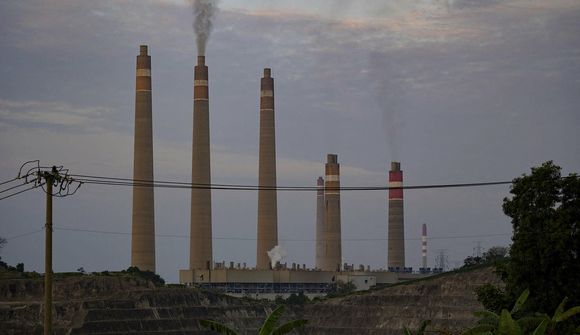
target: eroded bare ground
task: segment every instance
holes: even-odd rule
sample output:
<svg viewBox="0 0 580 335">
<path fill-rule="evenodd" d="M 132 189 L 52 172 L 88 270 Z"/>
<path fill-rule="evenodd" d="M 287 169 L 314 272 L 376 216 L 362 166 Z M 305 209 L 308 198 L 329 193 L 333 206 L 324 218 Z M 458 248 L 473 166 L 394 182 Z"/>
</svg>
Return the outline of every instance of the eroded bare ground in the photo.
<svg viewBox="0 0 580 335">
<path fill-rule="evenodd" d="M 94 277 L 87 276 L 61 279 L 55 285 L 54 329 L 56 334 L 210 334 L 199 328 L 198 321 L 202 319 L 214 319 L 227 324 L 245 334 L 255 334 L 261 323 L 274 306 L 270 303 L 236 298 L 184 288 L 156 288 L 149 283 L 134 278 L 116 277 Z M 301 306 L 289 306 L 284 319 L 304 318 L 309 320 L 309 325 L 299 333 L 308 334 L 401 334 L 403 326 L 415 327 L 424 319 L 432 320 L 432 329 L 446 329 L 458 330 L 472 325 L 474 320 L 472 313 L 482 308 L 476 299 L 473 289 L 485 283 L 499 283 L 490 267 L 463 273 L 453 273 L 431 279 Z M 7 334 L 41 334 L 43 285 L 41 280 L 15 279 L 0 281 L 0 329 Z"/>
</svg>

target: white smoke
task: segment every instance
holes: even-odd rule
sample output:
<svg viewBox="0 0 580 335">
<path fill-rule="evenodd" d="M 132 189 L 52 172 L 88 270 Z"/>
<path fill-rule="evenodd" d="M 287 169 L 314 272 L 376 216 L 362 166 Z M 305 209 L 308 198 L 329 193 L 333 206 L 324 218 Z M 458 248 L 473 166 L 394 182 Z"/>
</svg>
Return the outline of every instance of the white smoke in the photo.
<svg viewBox="0 0 580 335">
<path fill-rule="evenodd" d="M 196 37 L 197 50 L 199 56 L 205 55 L 206 45 L 212 30 L 212 20 L 214 15 L 217 10 L 217 6 L 218 0 L 190 0 L 192 4 L 194 20 L 193 27 Z"/>
<path fill-rule="evenodd" d="M 277 245 L 274 248 L 269 251 L 267 251 L 268 256 L 270 259 L 272 269 L 274 269 L 277 263 L 279 262 L 286 257 L 287 253 L 286 252 L 281 246 Z"/>
</svg>

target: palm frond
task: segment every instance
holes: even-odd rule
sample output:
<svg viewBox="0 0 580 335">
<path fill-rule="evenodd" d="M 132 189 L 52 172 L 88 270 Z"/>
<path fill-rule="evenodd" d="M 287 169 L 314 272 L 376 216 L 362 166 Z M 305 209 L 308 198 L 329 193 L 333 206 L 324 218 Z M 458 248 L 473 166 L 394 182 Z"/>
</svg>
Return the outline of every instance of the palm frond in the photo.
<svg viewBox="0 0 580 335">
<path fill-rule="evenodd" d="M 272 311 L 268 317 L 267 317 L 259 331 L 259 335 L 270 335 L 274 331 L 281 316 L 284 311 L 284 306 L 280 305 Z"/>
<path fill-rule="evenodd" d="M 519 311 L 527 299 L 530 293 L 529 289 L 526 289 L 519 297 L 515 303 L 510 313 L 512 315 L 513 315 Z"/>
</svg>

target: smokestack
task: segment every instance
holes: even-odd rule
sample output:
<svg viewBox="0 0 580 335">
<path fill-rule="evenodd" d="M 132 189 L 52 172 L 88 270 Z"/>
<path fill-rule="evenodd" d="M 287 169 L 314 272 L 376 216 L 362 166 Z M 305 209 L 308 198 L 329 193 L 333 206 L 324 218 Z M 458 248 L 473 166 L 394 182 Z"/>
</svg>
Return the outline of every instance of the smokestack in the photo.
<svg viewBox="0 0 580 335">
<path fill-rule="evenodd" d="M 192 184 L 196 185 L 209 186 L 211 182 L 210 169 L 210 144 L 209 121 L 208 68 L 205 64 L 205 56 L 197 56 L 198 63 L 194 70 L 193 129 L 192 162 Z M 209 269 L 212 265 L 212 226 L 211 193 L 209 188 L 195 188 L 191 189 L 191 220 L 190 243 L 190 269 Z"/>
<path fill-rule="evenodd" d="M 151 59 L 147 52 L 147 45 L 140 45 L 140 53 L 137 57 L 136 68 L 135 128 L 134 139 L 134 160 L 133 179 L 143 181 L 153 181 L 154 176 L 153 167 L 152 120 L 151 63 Z M 132 227 L 131 254 L 131 265 L 140 269 L 155 272 L 155 236 L 154 213 L 154 187 L 140 186 L 133 186 Z"/>
<path fill-rule="evenodd" d="M 421 248 L 422 254 L 422 265 L 423 269 L 426 269 L 427 267 L 427 227 L 425 223 L 423 223 L 422 228 L 422 235 L 421 239 L 422 243 L 422 250 Z"/>
<path fill-rule="evenodd" d="M 322 268 L 324 259 L 324 252 L 325 248 L 324 239 L 325 215 L 324 192 L 324 181 L 323 177 L 318 177 L 317 182 L 317 197 L 316 220 L 316 247 L 315 268 L 320 269 Z"/>
<path fill-rule="evenodd" d="M 402 270 L 405 266 L 404 228 L 403 188 L 397 189 L 389 189 L 389 197 L 388 206 L 389 210 L 388 215 L 388 267 L 395 268 Z M 389 188 L 403 187 L 403 173 L 401 170 L 399 162 L 391 162 L 391 169 L 389 172 Z"/>
<path fill-rule="evenodd" d="M 265 67 L 264 72 L 264 76 L 261 80 L 260 97 L 260 125 L 259 148 L 259 179 L 258 204 L 257 241 L 257 269 L 270 269 L 270 259 L 267 252 L 271 250 L 278 244 L 277 223 L 277 201 L 276 180 L 276 161 L 275 128 L 274 89 L 274 80 L 271 76 L 271 69 Z"/>
<path fill-rule="evenodd" d="M 340 189 L 339 167 L 336 154 L 328 154 L 325 169 L 325 178 L 324 197 L 325 209 L 324 218 L 325 222 L 324 227 L 324 257 L 322 263 L 321 269 L 325 271 L 340 271 L 342 259 L 341 248 L 341 223 L 340 200 Z"/>
</svg>

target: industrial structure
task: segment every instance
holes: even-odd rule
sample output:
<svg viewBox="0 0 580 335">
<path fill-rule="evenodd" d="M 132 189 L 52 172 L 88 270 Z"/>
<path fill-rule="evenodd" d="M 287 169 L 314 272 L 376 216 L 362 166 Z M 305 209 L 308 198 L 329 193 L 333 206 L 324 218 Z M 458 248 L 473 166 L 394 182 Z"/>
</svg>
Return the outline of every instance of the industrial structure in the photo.
<svg viewBox="0 0 580 335">
<path fill-rule="evenodd" d="M 322 260 L 321 269 L 325 271 L 339 271 L 341 266 L 342 259 L 341 232 L 340 190 L 340 167 L 338 163 L 336 154 L 328 154 L 325 169 L 324 204 L 325 208 L 324 215 L 324 232 L 323 236 L 324 248 L 324 255 Z"/>
<path fill-rule="evenodd" d="M 315 269 L 321 269 L 323 264 L 325 247 L 324 240 L 325 214 L 324 187 L 324 177 L 318 177 L 317 182 L 317 193 L 316 200 L 317 204 L 316 209 L 316 226 L 315 265 Z"/>
<path fill-rule="evenodd" d="M 190 269 L 209 269 L 212 265 L 212 220 L 211 191 L 209 187 L 211 183 L 210 166 L 210 146 L 209 111 L 208 68 L 205 64 L 205 56 L 197 56 L 197 64 L 194 69 L 193 128 L 192 159 L 192 176 L 191 203 L 190 248 Z"/>
<path fill-rule="evenodd" d="M 309 269 L 303 264 L 272 264 L 267 252 L 278 246 L 276 159 L 274 84 L 270 69 L 265 67 L 260 86 L 260 98 L 259 171 L 256 257 L 256 268 L 230 262 L 228 267 L 224 262 L 214 263 L 212 251 L 212 221 L 208 69 L 205 63 L 205 56 L 199 54 L 194 71 L 193 109 L 192 174 L 190 232 L 190 261 L 188 269 L 180 270 L 180 283 L 218 289 L 230 294 L 279 294 L 302 293 L 316 295 L 328 293 L 341 281 L 354 283 L 359 290 L 429 275 L 431 270 L 426 267 L 426 228 L 424 224 L 422 238 L 423 266 L 420 273 L 413 273 L 412 268 L 405 268 L 403 190 L 403 175 L 399 162 L 392 162 L 389 174 L 388 209 L 388 270 L 371 270 L 369 266 L 360 265 L 356 267 L 342 262 L 342 253 L 340 187 L 340 167 L 336 154 L 328 154 L 325 166 L 325 177 L 318 177 L 316 197 L 316 220 L 315 269 Z M 155 237 L 153 172 L 151 62 L 146 46 L 142 44 L 137 60 L 136 74 L 134 165 L 134 180 L 139 182 L 133 188 L 131 264 L 143 270 L 155 271 Z"/>
<path fill-rule="evenodd" d="M 135 113 L 133 179 L 142 183 L 152 182 L 154 177 L 153 164 L 152 104 L 151 65 L 151 58 L 148 54 L 148 49 L 147 45 L 140 45 L 140 52 L 136 60 L 136 80 Z M 155 259 L 155 234 L 154 211 L 154 188 L 146 185 L 134 185 L 133 190 L 132 220 L 131 257 L 131 265 L 140 269 L 155 272 L 156 268 Z"/>
<path fill-rule="evenodd" d="M 387 265 L 389 270 L 396 271 L 403 271 L 405 268 L 405 255 L 404 232 L 404 223 L 403 184 L 403 172 L 400 166 L 400 162 L 391 162 L 391 169 L 389 172 L 389 185 L 388 212 L 388 261 Z"/>
<path fill-rule="evenodd" d="M 264 76 L 261 80 L 260 95 L 260 107 L 259 164 L 258 218 L 257 221 L 257 258 L 256 267 L 260 270 L 270 269 L 271 265 L 267 252 L 275 247 L 278 243 L 277 216 L 276 163 L 275 124 L 274 93 L 274 80 L 271 75 L 271 68 L 264 68 Z"/>
<path fill-rule="evenodd" d="M 421 240 L 422 244 L 421 248 L 422 258 L 422 269 L 427 269 L 427 227 L 425 223 L 423 223 L 422 228 L 422 233 Z"/>
</svg>

